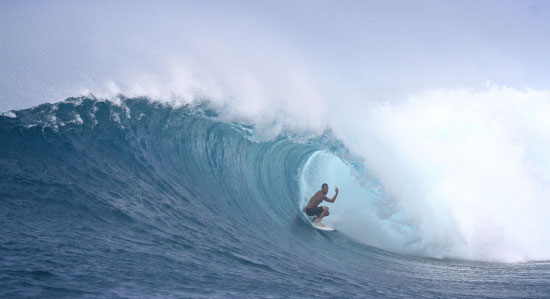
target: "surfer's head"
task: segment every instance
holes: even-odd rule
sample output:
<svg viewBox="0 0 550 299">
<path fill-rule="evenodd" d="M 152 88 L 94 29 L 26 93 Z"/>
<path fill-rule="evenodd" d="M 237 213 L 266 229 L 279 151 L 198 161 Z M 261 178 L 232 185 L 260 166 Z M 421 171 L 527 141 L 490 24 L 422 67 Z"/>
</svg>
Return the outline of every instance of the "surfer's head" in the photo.
<svg viewBox="0 0 550 299">
<path fill-rule="evenodd" d="M 327 194 L 329 189 L 328 184 L 324 183 L 322 185 L 322 189 L 321 189 L 323 194 Z"/>
</svg>

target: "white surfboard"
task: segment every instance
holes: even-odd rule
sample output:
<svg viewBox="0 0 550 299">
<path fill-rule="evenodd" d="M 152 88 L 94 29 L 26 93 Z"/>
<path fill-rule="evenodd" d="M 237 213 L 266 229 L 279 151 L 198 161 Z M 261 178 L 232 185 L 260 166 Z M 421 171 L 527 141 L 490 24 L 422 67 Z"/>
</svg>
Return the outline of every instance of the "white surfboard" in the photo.
<svg viewBox="0 0 550 299">
<path fill-rule="evenodd" d="M 335 231 L 337 230 L 333 228 L 328 226 L 319 226 L 315 223 L 313 222 L 311 223 L 313 227 L 319 230 L 326 231 Z"/>
<path fill-rule="evenodd" d="M 319 230 L 326 231 L 336 231 L 336 229 L 332 227 L 328 226 L 318 226 L 315 221 L 315 217 L 308 216 L 305 214 L 303 214 L 310 224 L 315 228 Z"/>
</svg>

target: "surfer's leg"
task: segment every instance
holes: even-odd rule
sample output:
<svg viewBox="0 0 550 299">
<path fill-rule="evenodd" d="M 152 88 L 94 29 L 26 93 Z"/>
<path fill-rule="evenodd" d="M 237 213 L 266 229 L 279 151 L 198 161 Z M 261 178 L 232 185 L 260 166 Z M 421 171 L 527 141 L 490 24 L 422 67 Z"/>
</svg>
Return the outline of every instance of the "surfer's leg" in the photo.
<svg viewBox="0 0 550 299">
<path fill-rule="evenodd" d="M 323 226 L 325 225 L 321 224 L 321 221 L 328 213 L 329 208 L 326 206 L 322 206 L 323 210 L 323 212 L 318 216 L 316 221 L 319 226 Z"/>
</svg>

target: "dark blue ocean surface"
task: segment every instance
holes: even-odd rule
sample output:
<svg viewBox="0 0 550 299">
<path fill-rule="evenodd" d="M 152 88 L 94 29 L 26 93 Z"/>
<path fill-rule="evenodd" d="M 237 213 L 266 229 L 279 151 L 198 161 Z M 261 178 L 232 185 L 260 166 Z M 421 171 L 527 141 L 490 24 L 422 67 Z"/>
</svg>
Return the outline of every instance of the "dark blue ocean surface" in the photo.
<svg viewBox="0 0 550 299">
<path fill-rule="evenodd" d="M 174 107 L 157 104 L 145 99 L 123 99 L 119 104 L 88 98 L 74 98 L 55 104 L 46 104 L 0 116 L 0 298 L 38 297 L 43 298 L 84 297 L 92 298 L 143 297 L 181 298 L 243 297 L 298 298 L 316 297 L 411 298 L 548 298 L 550 293 L 550 263 L 505 264 L 434 259 L 398 255 L 355 242 L 344 234 L 318 231 L 311 227 L 300 213 L 298 178 L 302 167 L 309 157 L 323 147 L 322 138 L 308 142 L 296 142 L 285 135 L 272 141 L 254 141 L 244 126 L 217 121 L 215 113 L 200 108 Z"/>
</svg>

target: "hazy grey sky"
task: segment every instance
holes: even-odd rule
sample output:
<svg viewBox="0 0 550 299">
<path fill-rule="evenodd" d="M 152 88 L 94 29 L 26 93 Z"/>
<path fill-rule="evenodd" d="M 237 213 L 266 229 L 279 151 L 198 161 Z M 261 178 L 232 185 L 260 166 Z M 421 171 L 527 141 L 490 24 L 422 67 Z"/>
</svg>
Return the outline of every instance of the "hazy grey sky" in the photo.
<svg viewBox="0 0 550 299">
<path fill-rule="evenodd" d="M 0 111 L 29 107 L 47 101 L 55 101 L 87 91 L 104 95 L 114 83 L 123 94 L 129 88 L 148 91 L 143 82 L 156 81 L 157 89 L 174 88 L 176 94 L 183 89 L 175 81 L 182 80 L 195 81 L 190 88 L 216 86 L 216 93 L 234 98 L 260 88 L 264 94 L 296 89 L 302 79 L 322 97 L 336 100 L 340 97 L 362 100 L 391 100 L 409 93 L 438 88 L 483 88 L 488 82 L 518 88 L 549 89 L 550 2 L 542 1 L 392 1 L 187 1 L 1 1 L 0 9 Z M 192 74 L 191 79 L 180 75 L 174 80 L 174 69 L 183 69 Z M 288 92 L 279 95 L 291 97 L 296 93 Z M 157 82 L 173 82 L 165 86 Z"/>
</svg>

